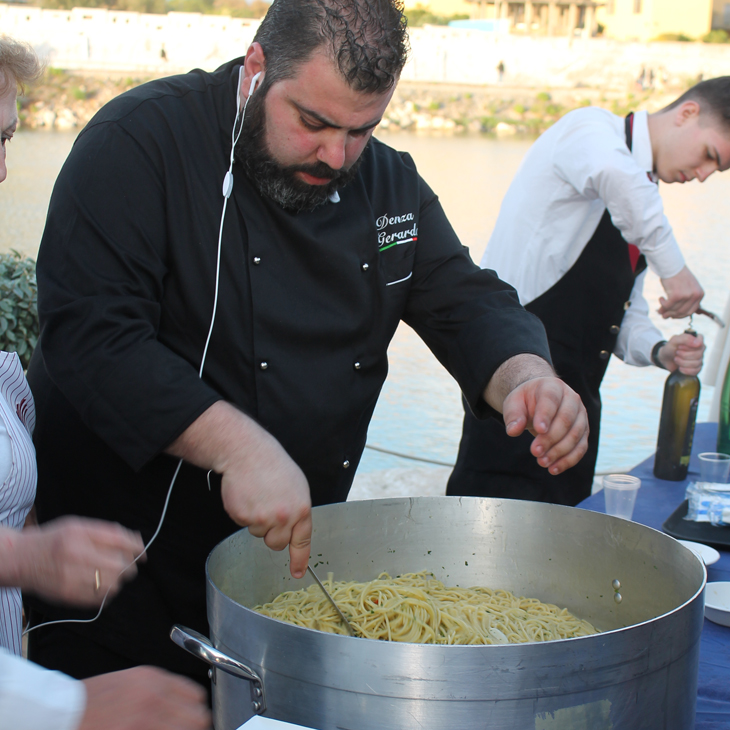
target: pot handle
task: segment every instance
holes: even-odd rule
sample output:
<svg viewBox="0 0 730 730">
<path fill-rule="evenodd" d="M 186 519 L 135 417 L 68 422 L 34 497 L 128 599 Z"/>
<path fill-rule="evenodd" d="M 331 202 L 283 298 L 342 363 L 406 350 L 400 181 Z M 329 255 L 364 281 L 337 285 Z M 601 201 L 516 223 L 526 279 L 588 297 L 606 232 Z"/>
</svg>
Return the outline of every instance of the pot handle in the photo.
<svg viewBox="0 0 730 730">
<path fill-rule="evenodd" d="M 245 679 L 251 682 L 251 699 L 253 711 L 257 714 L 263 713 L 266 708 L 263 680 L 254 670 L 229 656 L 214 647 L 208 638 L 196 631 L 176 624 L 171 628 L 170 637 L 174 643 L 215 668 L 237 677 Z"/>
</svg>

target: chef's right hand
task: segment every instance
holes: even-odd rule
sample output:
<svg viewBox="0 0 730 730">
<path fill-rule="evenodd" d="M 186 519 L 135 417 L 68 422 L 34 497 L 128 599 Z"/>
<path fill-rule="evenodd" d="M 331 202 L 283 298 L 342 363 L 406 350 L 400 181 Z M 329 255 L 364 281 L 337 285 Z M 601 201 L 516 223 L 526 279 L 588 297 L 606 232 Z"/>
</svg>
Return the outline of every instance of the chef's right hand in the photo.
<svg viewBox="0 0 730 730">
<path fill-rule="evenodd" d="M 138 666 L 130 669 L 92 677 L 83 681 L 86 691 L 86 708 L 78 730 L 174 730 L 208 730 L 212 724 L 205 691 L 201 686 L 191 680 L 151 666 Z"/>
<path fill-rule="evenodd" d="M 675 276 L 661 279 L 662 285 L 668 297 L 660 297 L 660 307 L 657 311 L 664 318 L 681 318 L 693 314 L 697 309 L 704 295 L 704 291 L 690 270 L 686 266 Z"/>
<path fill-rule="evenodd" d="M 223 466 L 221 487 L 223 504 L 228 514 L 238 525 L 247 526 L 252 535 L 263 538 L 269 548 L 279 551 L 289 546 L 290 560 L 290 572 L 294 578 L 301 578 L 305 574 L 309 560 L 312 527 L 310 490 L 307 480 L 303 473 L 275 438 L 262 428 L 256 426 L 260 432 L 255 435 L 256 447 L 241 449 Z"/>
<path fill-rule="evenodd" d="M 275 438 L 251 418 L 230 404 L 219 400 L 197 418 L 165 451 L 206 470 L 213 470 L 222 477 L 221 493 L 224 507 L 232 520 L 241 526 L 248 527 L 251 534 L 262 538 L 271 549 L 282 550 L 288 545 L 290 554 L 290 571 L 293 577 L 301 578 L 306 571 L 309 560 L 312 527 L 311 518 L 311 502 L 308 481 L 301 470 Z"/>
</svg>

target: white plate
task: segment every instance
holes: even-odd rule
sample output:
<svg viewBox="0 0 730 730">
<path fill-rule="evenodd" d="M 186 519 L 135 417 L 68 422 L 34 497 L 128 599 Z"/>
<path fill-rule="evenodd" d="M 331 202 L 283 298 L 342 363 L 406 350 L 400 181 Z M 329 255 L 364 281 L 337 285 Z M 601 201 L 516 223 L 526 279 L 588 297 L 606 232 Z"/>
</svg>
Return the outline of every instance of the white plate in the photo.
<svg viewBox="0 0 730 730">
<path fill-rule="evenodd" d="M 285 730 L 290 728 L 293 730 L 313 730 L 310 728 L 306 728 L 303 726 L 297 725 L 260 716 L 255 716 L 242 725 L 238 730 Z"/>
<path fill-rule="evenodd" d="M 710 582 L 706 584 L 705 595 L 705 617 L 714 622 L 726 626 L 730 626 L 730 582 Z"/>
<path fill-rule="evenodd" d="M 718 551 L 711 547 L 700 543 L 682 540 L 677 541 L 688 548 L 704 561 L 705 565 L 708 566 L 718 561 L 720 557 L 720 555 Z"/>
</svg>

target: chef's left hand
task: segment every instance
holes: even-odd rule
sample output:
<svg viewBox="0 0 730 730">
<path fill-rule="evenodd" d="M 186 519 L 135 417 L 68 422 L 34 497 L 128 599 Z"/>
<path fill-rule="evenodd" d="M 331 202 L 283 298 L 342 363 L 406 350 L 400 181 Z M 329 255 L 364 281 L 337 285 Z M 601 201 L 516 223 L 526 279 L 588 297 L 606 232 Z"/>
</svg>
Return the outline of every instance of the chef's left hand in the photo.
<svg viewBox="0 0 730 730">
<path fill-rule="evenodd" d="M 508 435 L 515 437 L 527 430 L 535 436 L 530 449 L 540 465 L 548 469 L 551 474 L 558 474 L 575 465 L 587 451 L 589 429 L 586 411 L 579 396 L 559 378 L 547 376 L 530 379 L 513 389 L 504 400 L 502 409 Z"/>
<path fill-rule="evenodd" d="M 658 359 L 667 370 L 672 372 L 678 369 L 682 373 L 688 375 L 697 375 L 702 368 L 705 345 L 702 335 L 693 336 L 687 332 L 673 337 L 657 352 Z"/>
</svg>

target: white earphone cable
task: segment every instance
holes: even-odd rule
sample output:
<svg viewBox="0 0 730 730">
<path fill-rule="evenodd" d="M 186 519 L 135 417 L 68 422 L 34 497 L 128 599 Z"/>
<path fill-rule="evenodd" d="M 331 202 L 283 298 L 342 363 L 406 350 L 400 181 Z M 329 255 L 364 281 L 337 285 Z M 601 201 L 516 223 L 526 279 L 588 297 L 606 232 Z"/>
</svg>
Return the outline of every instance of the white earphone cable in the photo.
<svg viewBox="0 0 730 730">
<path fill-rule="evenodd" d="M 254 75 L 242 112 L 240 110 L 240 89 L 243 72 L 243 65 L 239 69 L 236 100 L 236 114 L 231 135 L 231 149 L 229 161 L 229 168 L 225 175 L 222 190 L 224 198 L 218 237 L 214 298 L 213 307 L 210 324 L 202 356 L 198 376 L 202 378 L 209 345 L 212 335 L 216 318 L 220 278 L 220 268 L 222 252 L 222 239 L 227 203 L 233 188 L 233 175 L 232 171 L 235 158 L 235 148 L 242 130 L 248 101 L 261 74 Z M 173 488 L 183 463 L 182 457 L 178 462 L 169 486 L 159 523 L 153 535 L 140 554 L 117 575 L 119 577 L 145 554 L 158 536 L 165 519 Z M 62 619 L 45 622 L 25 629 L 23 635 L 42 627 L 63 623 L 90 623 L 96 621 L 101 614 L 112 586 L 110 585 L 105 593 L 95 617 L 87 619 Z M 210 492 L 210 471 L 207 477 Z M 241 123 L 236 132 L 240 113 Z"/>
</svg>

